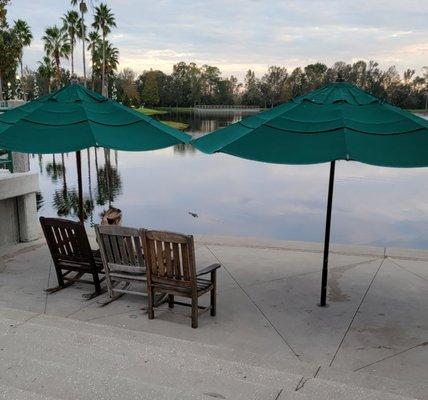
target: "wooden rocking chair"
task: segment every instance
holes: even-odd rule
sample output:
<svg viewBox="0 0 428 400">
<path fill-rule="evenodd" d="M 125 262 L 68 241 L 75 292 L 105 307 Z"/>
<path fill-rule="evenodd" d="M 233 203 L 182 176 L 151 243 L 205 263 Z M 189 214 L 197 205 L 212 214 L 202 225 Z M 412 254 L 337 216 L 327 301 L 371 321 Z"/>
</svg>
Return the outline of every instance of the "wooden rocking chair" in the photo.
<svg viewBox="0 0 428 400">
<path fill-rule="evenodd" d="M 50 251 L 57 275 L 58 282 L 58 286 L 46 289 L 46 292 L 51 293 L 55 292 L 71 285 L 77 282 L 89 283 L 95 286 L 95 292 L 85 297 L 92 298 L 102 293 L 101 284 L 105 277 L 100 278 L 98 274 L 103 273 L 103 267 L 101 258 L 98 250 L 92 250 L 87 235 L 86 231 L 82 223 L 64 219 L 40 217 L 40 222 Z M 92 280 L 81 279 L 86 274 L 92 275 Z"/>
<path fill-rule="evenodd" d="M 221 264 L 213 264 L 196 273 L 194 243 L 193 236 L 167 232 L 142 230 L 145 258 L 147 270 L 148 308 L 148 319 L 154 319 L 154 297 L 156 292 L 167 294 L 169 307 L 173 308 L 175 304 L 191 307 L 192 328 L 198 328 L 199 309 L 205 311 L 210 310 L 211 316 L 216 316 L 216 272 Z M 210 291 L 210 307 L 203 307 L 198 305 L 198 297 Z M 174 300 L 174 295 L 191 299 L 191 304 Z M 210 279 L 200 277 L 210 273 Z"/>
<path fill-rule="evenodd" d="M 126 293 L 147 296 L 147 291 L 135 291 L 129 289 L 132 282 L 144 283 L 144 290 L 146 282 L 146 269 L 144 264 L 143 247 L 141 241 L 141 230 L 113 225 L 96 225 L 95 229 L 106 276 L 107 287 L 110 299 L 102 305 L 112 302 Z"/>
</svg>

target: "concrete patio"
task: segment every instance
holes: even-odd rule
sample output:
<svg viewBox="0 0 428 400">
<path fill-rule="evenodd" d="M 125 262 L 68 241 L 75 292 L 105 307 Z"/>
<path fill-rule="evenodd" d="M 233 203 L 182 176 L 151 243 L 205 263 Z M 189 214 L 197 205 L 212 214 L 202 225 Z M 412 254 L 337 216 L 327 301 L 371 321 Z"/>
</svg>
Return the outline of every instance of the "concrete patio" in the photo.
<svg viewBox="0 0 428 400">
<path fill-rule="evenodd" d="M 200 318 L 199 329 L 191 329 L 187 309 L 178 306 L 171 310 L 164 306 L 156 312 L 156 319 L 150 322 L 142 309 L 145 301 L 139 297 L 127 295 L 104 307 L 99 306 L 100 297 L 87 301 L 81 297 L 92 289 L 89 285 L 79 284 L 47 296 L 42 289 L 56 285 L 56 278 L 48 250 L 43 240 L 9 247 L 0 253 L 0 306 L 26 311 L 167 336 L 208 345 L 223 346 L 231 351 L 243 351 L 255 354 L 280 369 L 283 362 L 318 366 L 317 377 L 340 375 L 340 371 L 364 373 L 366 382 L 368 376 L 381 377 L 403 382 L 403 387 L 416 388 L 417 398 L 428 398 L 425 384 L 428 380 L 428 302 L 428 251 L 335 245 L 331 254 L 328 298 L 329 308 L 318 308 L 322 256 L 321 244 L 229 237 L 197 236 L 197 260 L 201 267 L 213 262 L 220 262 L 223 266 L 219 274 L 218 295 L 218 315 L 214 319 L 205 314 Z M 354 379 L 344 374 L 343 381 Z"/>
</svg>

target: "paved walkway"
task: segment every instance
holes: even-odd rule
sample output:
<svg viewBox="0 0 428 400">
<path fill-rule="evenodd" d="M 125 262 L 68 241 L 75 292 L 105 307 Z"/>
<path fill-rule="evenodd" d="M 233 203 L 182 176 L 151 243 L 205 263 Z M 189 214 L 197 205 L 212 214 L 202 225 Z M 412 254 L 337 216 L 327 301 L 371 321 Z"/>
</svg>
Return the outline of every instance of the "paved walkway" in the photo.
<svg viewBox="0 0 428 400">
<path fill-rule="evenodd" d="M 81 294 L 91 291 L 90 285 L 79 284 L 49 296 L 42 290 L 57 283 L 48 249 L 42 240 L 24 245 L 19 245 L 0 252 L 0 306 L 14 308 L 155 333 L 259 353 L 278 359 L 285 358 L 305 361 L 420 383 L 428 381 L 428 252 L 423 251 L 346 246 L 334 246 L 330 261 L 329 294 L 329 308 L 318 308 L 322 254 L 320 244 L 239 238 L 199 236 L 197 240 L 197 259 L 201 267 L 216 260 L 223 264 L 219 279 L 218 316 L 214 319 L 205 314 L 200 318 L 200 329 L 192 330 L 187 316 L 188 310 L 178 306 L 171 311 L 165 307 L 156 312 L 156 320 L 150 321 L 141 309 L 143 300 L 139 297 L 127 295 L 105 307 L 100 307 L 97 299 L 85 301 Z"/>
</svg>

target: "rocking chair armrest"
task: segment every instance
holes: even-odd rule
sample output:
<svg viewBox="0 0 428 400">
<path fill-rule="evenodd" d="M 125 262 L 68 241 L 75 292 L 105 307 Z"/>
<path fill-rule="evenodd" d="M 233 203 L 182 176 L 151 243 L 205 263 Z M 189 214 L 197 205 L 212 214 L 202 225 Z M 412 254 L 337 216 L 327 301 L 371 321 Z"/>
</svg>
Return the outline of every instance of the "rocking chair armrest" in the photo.
<svg viewBox="0 0 428 400">
<path fill-rule="evenodd" d="M 205 275 L 212 272 L 217 270 L 217 269 L 221 267 L 221 264 L 217 263 L 215 263 L 211 265 L 204 268 L 200 271 L 197 272 L 197 276 L 200 276 Z"/>
</svg>

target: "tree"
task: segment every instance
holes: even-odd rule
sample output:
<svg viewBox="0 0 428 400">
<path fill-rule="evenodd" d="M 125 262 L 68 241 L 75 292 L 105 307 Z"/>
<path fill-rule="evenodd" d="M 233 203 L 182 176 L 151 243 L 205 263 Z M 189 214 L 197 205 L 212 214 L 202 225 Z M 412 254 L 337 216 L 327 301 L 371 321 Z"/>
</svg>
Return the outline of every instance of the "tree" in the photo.
<svg viewBox="0 0 428 400">
<path fill-rule="evenodd" d="M 80 33 L 80 37 L 82 41 L 82 55 L 83 69 L 84 81 L 84 85 L 86 88 L 86 54 L 85 56 L 86 48 L 86 32 L 84 20 L 84 15 L 87 11 L 87 6 L 85 1 L 83 0 L 69 0 L 71 1 L 71 5 L 75 6 L 79 3 L 79 9 L 81 14 L 80 21 L 81 26 Z"/>
<path fill-rule="evenodd" d="M 260 105 L 261 98 L 260 94 L 260 82 L 256 77 L 254 71 L 248 70 L 246 74 L 244 82 L 244 86 L 243 103 L 247 105 Z"/>
<path fill-rule="evenodd" d="M 98 32 L 96 31 L 91 31 L 88 36 L 89 40 L 88 50 L 91 52 L 91 76 L 92 90 L 94 90 L 95 82 L 95 75 L 94 71 L 95 69 L 95 64 L 97 60 L 97 55 L 100 54 L 100 49 L 102 49 L 102 43 L 101 38 Z"/>
<path fill-rule="evenodd" d="M 101 31 L 102 39 L 102 93 L 104 96 L 108 96 L 108 89 L 106 83 L 106 49 L 107 45 L 106 40 L 107 35 L 111 32 L 111 28 L 116 26 L 115 17 L 111 10 L 107 6 L 106 4 L 102 3 L 97 7 L 95 8 L 94 23 L 91 25 L 97 30 Z"/>
<path fill-rule="evenodd" d="M 145 104 L 153 106 L 157 105 L 159 102 L 159 90 L 156 78 L 156 73 L 155 71 L 151 71 L 147 73 L 147 75 L 142 94 L 142 100 L 143 100 Z"/>
<path fill-rule="evenodd" d="M 68 36 L 66 30 L 58 28 L 56 25 L 46 29 L 45 34 L 42 39 L 44 42 L 44 48 L 48 56 L 52 57 L 55 62 L 56 68 L 56 74 L 57 88 L 59 88 L 61 84 L 61 76 L 60 61 L 62 57 L 68 59 L 71 49 Z"/>
<path fill-rule="evenodd" d="M 71 64 L 71 75 L 74 76 L 74 50 L 76 42 L 76 38 L 81 36 L 81 26 L 79 16 L 77 12 L 73 10 L 69 10 L 62 18 L 63 24 L 64 29 L 67 31 L 69 39 L 70 46 Z"/>
<path fill-rule="evenodd" d="M 313 90 L 322 86 L 325 82 L 325 74 L 328 68 L 325 64 L 319 63 L 310 64 L 305 67 L 304 70 L 306 76 L 307 86 L 305 89 L 307 91 Z"/>
<path fill-rule="evenodd" d="M 37 71 L 40 76 L 46 81 L 47 85 L 47 92 L 50 93 L 51 89 L 51 81 L 55 74 L 55 62 L 48 56 L 44 56 L 42 61 L 39 61 L 39 66 Z"/>
<path fill-rule="evenodd" d="M 6 18 L 7 12 L 6 5 L 11 1 L 9 0 L 0 0 L 0 28 L 4 28 L 7 27 L 7 22 Z"/>
<path fill-rule="evenodd" d="M 282 98 L 284 91 L 284 86 L 286 81 L 288 77 L 287 69 L 282 67 L 276 66 L 270 66 L 266 74 L 262 77 L 262 81 L 266 97 L 272 107 L 280 102 Z"/>
<path fill-rule="evenodd" d="M 117 100 L 121 102 L 126 105 L 135 105 L 139 104 L 139 94 L 137 88 L 134 71 L 128 68 L 126 68 L 116 76 L 115 82 L 115 86 L 117 90 Z"/>
<path fill-rule="evenodd" d="M 0 101 L 4 99 L 3 94 L 3 82 L 9 80 L 14 79 L 15 73 L 19 58 L 21 50 L 21 46 L 19 41 L 14 30 L 9 28 L 7 24 L 0 28 L 0 97 Z"/>
<path fill-rule="evenodd" d="M 33 36 L 30 28 L 26 21 L 19 19 L 14 22 L 14 26 L 13 28 L 20 44 L 20 50 L 19 59 L 21 74 L 21 80 L 23 76 L 23 51 L 24 47 L 30 46 Z"/>
</svg>

